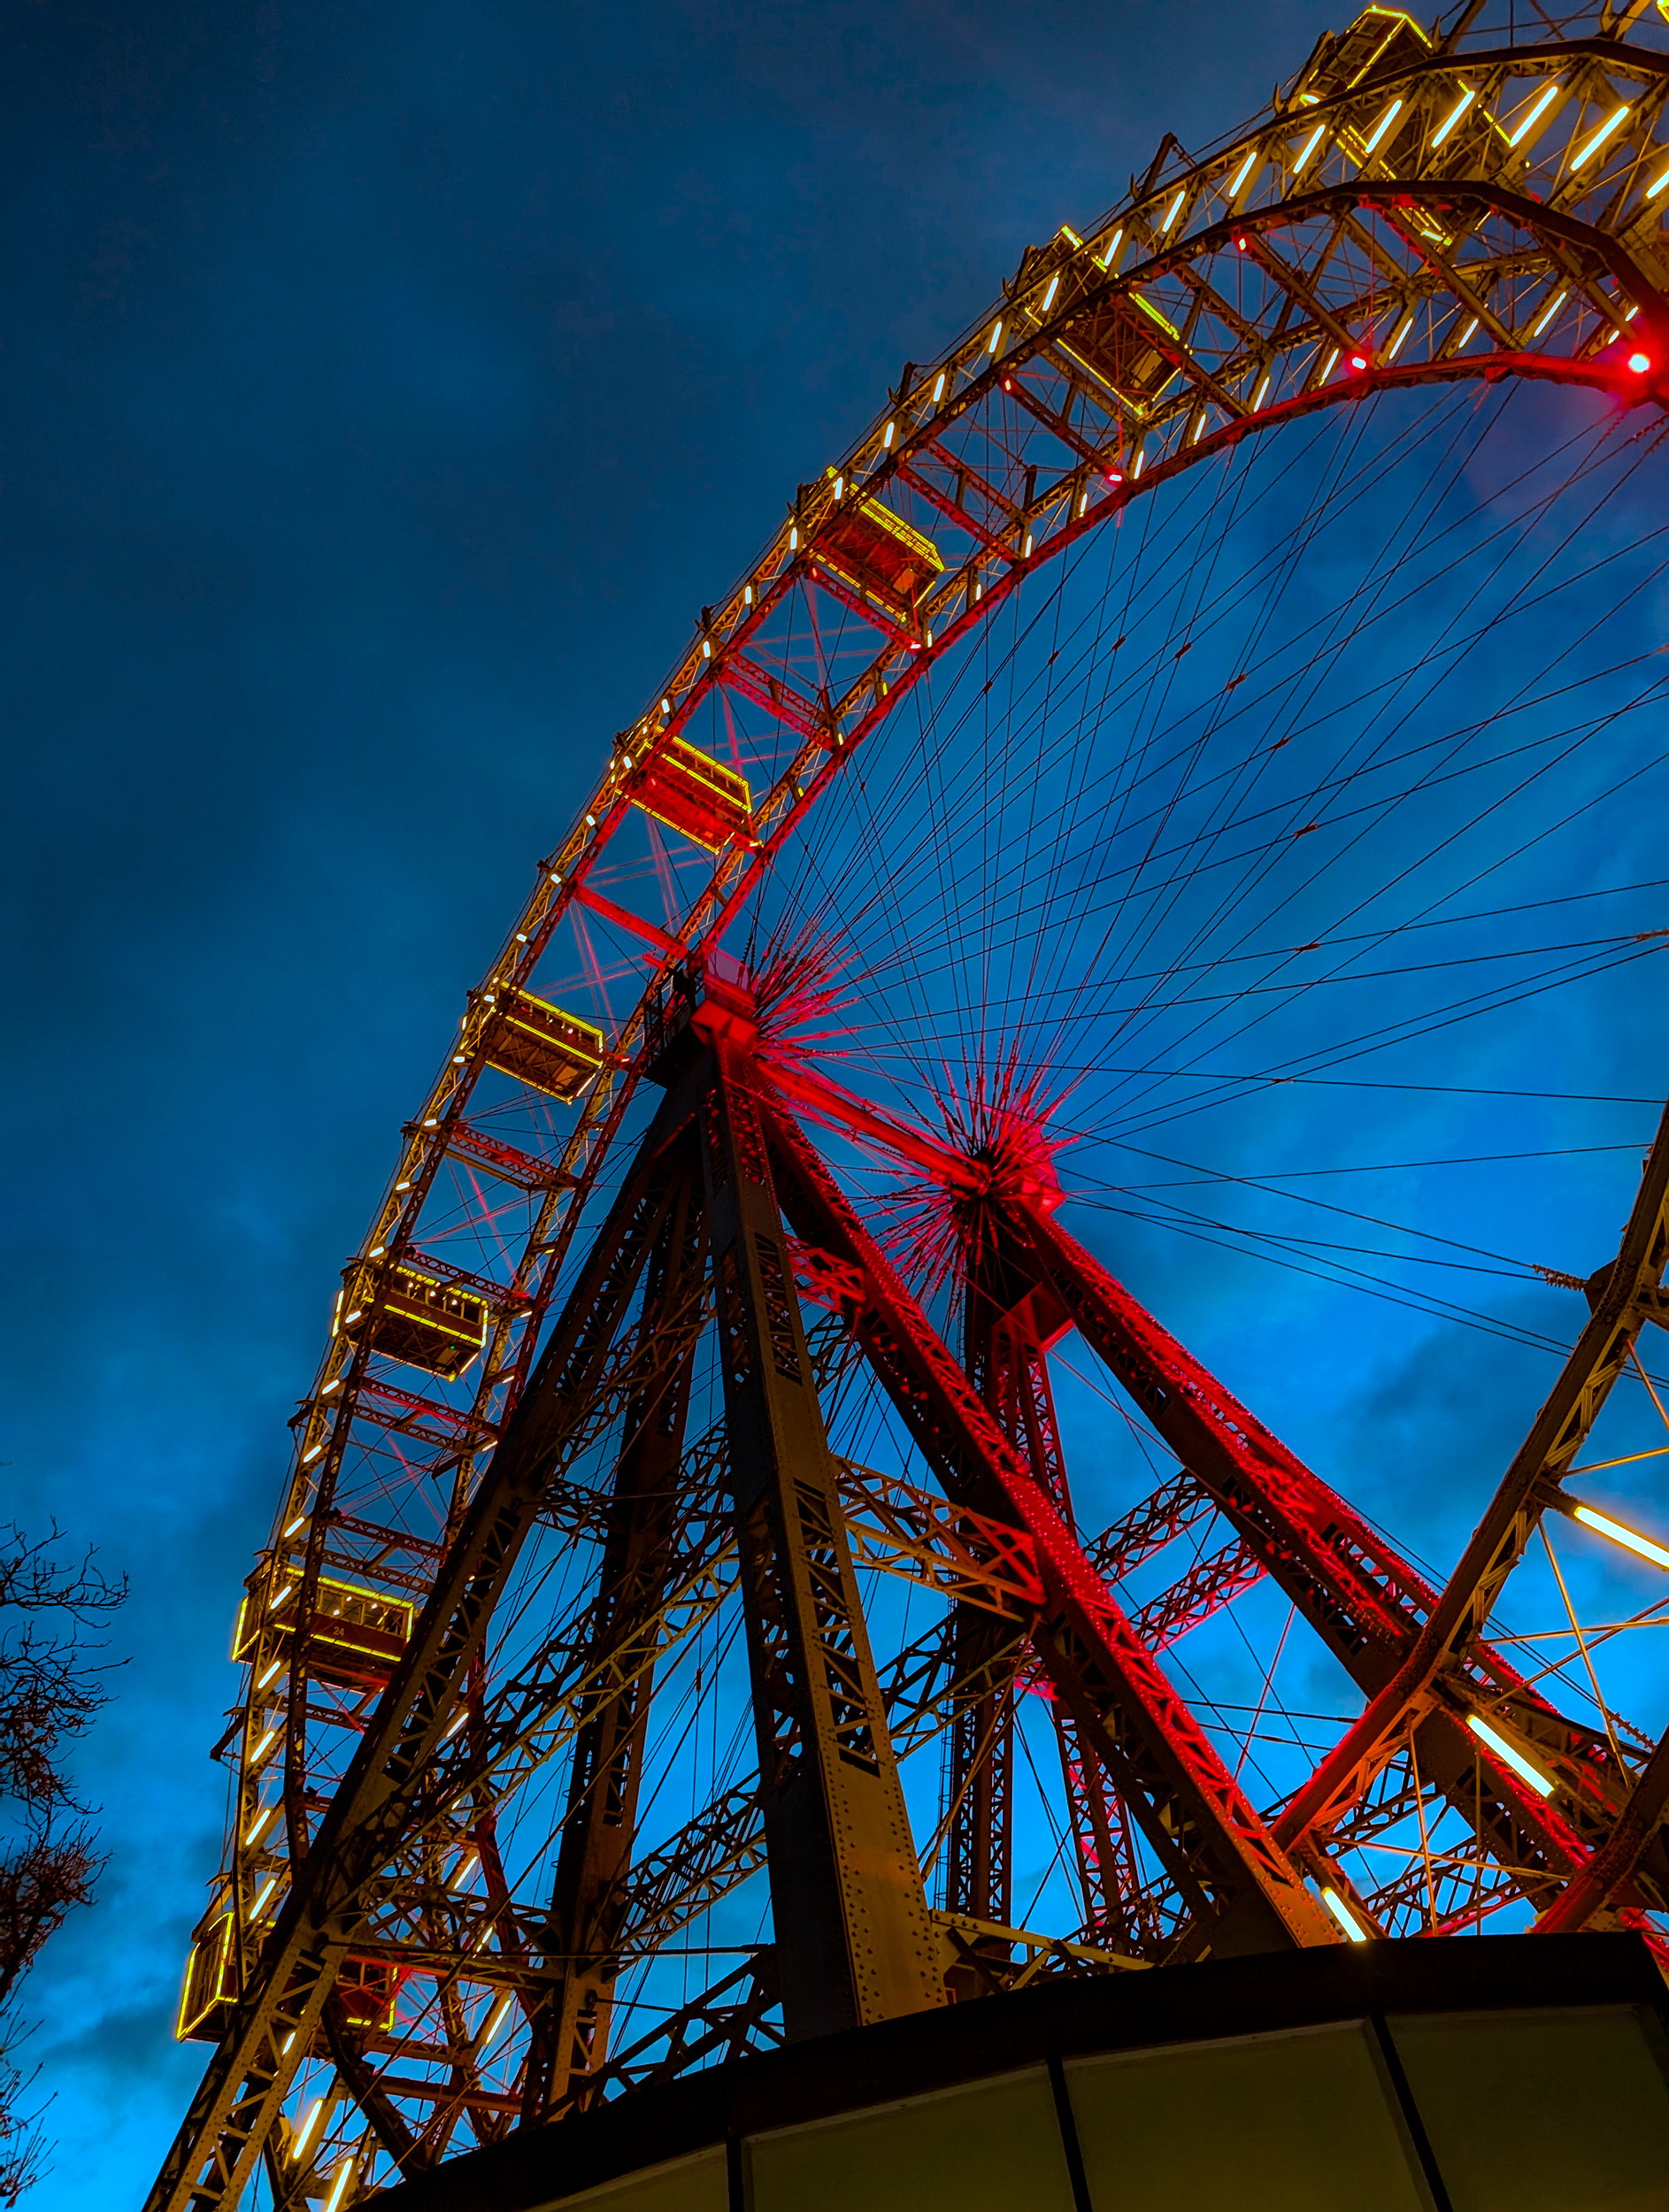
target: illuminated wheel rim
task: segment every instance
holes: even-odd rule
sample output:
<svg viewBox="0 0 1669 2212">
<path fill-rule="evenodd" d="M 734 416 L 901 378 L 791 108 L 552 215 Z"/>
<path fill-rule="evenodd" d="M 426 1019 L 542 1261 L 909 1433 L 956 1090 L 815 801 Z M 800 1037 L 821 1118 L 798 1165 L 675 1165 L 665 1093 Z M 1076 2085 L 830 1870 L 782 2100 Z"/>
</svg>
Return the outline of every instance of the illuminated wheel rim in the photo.
<svg viewBox="0 0 1669 2212">
<path fill-rule="evenodd" d="M 258 1977 L 260 1948 L 489 1456 L 642 1106 L 647 1013 L 671 973 L 725 947 L 757 970 L 794 964 L 809 1046 L 879 1105 L 921 1123 L 949 1094 L 965 1132 L 999 1093 L 1079 1120 L 1086 1076 L 1065 1054 L 1059 1010 L 1030 1027 L 992 992 L 988 941 L 944 1001 L 920 988 L 925 959 L 960 957 L 974 910 L 1005 918 L 1008 999 L 1058 987 L 1092 1002 L 1111 970 L 1069 971 L 1098 849 L 1071 879 L 1012 858 L 1017 760 L 1039 790 L 1065 718 L 1092 732 L 1163 683 L 1188 655 L 1213 679 L 1165 712 L 1177 743 L 1212 744 L 1244 779 L 1259 748 L 1233 733 L 1297 718 L 1309 664 L 1288 639 L 1248 658 L 1196 598 L 1136 605 L 1115 648 L 1091 572 L 1151 579 L 1167 543 L 1208 544 L 1217 497 L 1264 496 L 1285 449 L 1326 477 L 1354 440 L 1394 475 L 1404 444 L 1488 449 L 1459 419 L 1472 395 L 1422 399 L 1425 388 L 1526 380 L 1600 395 L 1612 413 L 1565 423 L 1562 478 L 1525 477 L 1518 511 L 1533 520 L 1652 478 L 1637 425 L 1661 419 L 1669 325 L 1657 211 L 1669 182 L 1661 54 L 1604 40 L 1448 56 L 1386 17 L 1365 46 L 1331 49 L 1283 111 L 1096 227 L 1029 251 L 1002 303 L 940 363 L 911 377 L 851 452 L 800 495 L 759 562 L 714 609 L 648 712 L 627 733 L 477 990 L 341 1292 L 273 1534 L 252 1578 L 235 1653 L 249 1668 L 227 1878 L 200 1932 L 181 2008 L 181 2032 L 212 2036 Z M 515 1806 L 464 1807 L 403 1855 L 385 1942 L 341 1963 L 338 2008 L 361 2049 L 307 2052 L 268 2162 L 275 2196 L 322 2179 L 342 2202 L 391 2166 L 365 2108 L 420 2062 L 434 2154 L 519 2119 L 517 1960 L 551 1816 L 530 1792 Z M 1465 1883 L 1427 1840 L 1385 1925 L 1458 1929 L 1524 1890 Z M 575 1508 L 499 1627 L 477 1694 L 543 1618 L 580 1600 L 560 1579 L 587 1530 Z M 875 1154 L 845 1158 L 850 1185 L 932 1291 L 934 1251 L 908 1174 L 874 1175 Z M 1420 1778 L 1387 1768 L 1358 1809 L 1363 1850 L 1422 1818 Z M 1296 772 L 1259 808 L 1265 843 L 1344 837 L 1300 803 L 1333 786 Z M 1156 1638 L 1223 1610 L 1244 1563 L 1203 1553 Z M 1657 694 L 1624 694 L 1597 664 L 1582 674 L 1590 719 L 1631 731 Z M 1269 569 L 1281 576 L 1346 512 L 1337 480 Z M 1011 695 L 958 757 L 944 734 L 1002 680 Z M 1618 1770 L 1638 1775 L 1651 1746 L 1597 1701 Z M 1141 1038 L 1151 1077 L 1157 999 L 1138 994 L 1113 1033 Z M 885 734 L 898 766 L 867 808 L 851 800 Z M 1545 1779 L 1534 1752 L 1499 1732 L 1484 1747 Z M 895 858 L 914 869 L 890 917 L 876 902 Z M 1155 553 L 1108 555 L 1126 517 Z M 1626 547 L 1616 572 L 1638 589 L 1651 557 Z M 713 1755 L 714 1806 L 746 1785 Z M 1210 812 L 1177 854 L 1220 837 Z M 1163 1004 L 1176 1038 L 1186 993 Z M 1111 649 L 1134 672 L 1108 687 Z M 739 2032 L 771 2033 L 758 2005 Z"/>
</svg>

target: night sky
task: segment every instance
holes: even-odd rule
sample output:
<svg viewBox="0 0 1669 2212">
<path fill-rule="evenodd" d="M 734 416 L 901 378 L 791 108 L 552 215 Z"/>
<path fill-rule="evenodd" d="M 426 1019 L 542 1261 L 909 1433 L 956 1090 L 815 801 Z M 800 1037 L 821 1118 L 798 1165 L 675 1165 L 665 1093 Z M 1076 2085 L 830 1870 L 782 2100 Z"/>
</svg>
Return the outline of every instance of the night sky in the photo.
<svg viewBox="0 0 1669 2212">
<path fill-rule="evenodd" d="M 112 1856 L 96 1902 L 55 1940 L 27 1999 L 58 2158 L 37 2201 L 64 2208 L 134 2202 L 148 2184 L 204 2058 L 169 2039 L 182 1953 L 219 1849 L 224 1778 L 205 1757 L 235 1687 L 226 1644 L 241 1578 L 266 1530 L 284 1460 L 284 1420 L 311 1372 L 334 1286 L 468 987 L 619 729 L 781 513 L 782 501 L 859 430 L 906 358 L 930 359 L 993 296 L 1027 244 L 1116 202 L 1167 127 L 1197 146 L 1254 111 L 1342 12 L 1321 0 L 1245 5 L 830 0 L 821 6 L 517 4 L 12 4 L 1 85 L 8 208 L 0 239 L 5 805 L 6 1217 L 0 1439 L 8 1509 L 33 1532 L 56 1522 L 134 1586 L 110 1643 L 112 1701 L 79 1767 Z M 1665 1074 L 1662 1050 L 1622 1087 L 1650 1096 Z M 1643 1108 L 1604 1133 L 1633 1140 L 1654 1119 Z"/>
</svg>

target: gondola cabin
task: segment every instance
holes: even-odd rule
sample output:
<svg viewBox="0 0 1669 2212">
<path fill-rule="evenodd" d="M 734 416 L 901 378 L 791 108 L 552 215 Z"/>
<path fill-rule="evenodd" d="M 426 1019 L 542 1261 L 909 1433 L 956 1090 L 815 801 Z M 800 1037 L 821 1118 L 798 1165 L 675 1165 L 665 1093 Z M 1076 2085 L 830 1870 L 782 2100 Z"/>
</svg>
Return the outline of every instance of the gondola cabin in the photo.
<svg viewBox="0 0 1669 2212">
<path fill-rule="evenodd" d="M 236 1995 L 233 1940 L 234 1926 L 230 1912 L 222 1912 L 194 1940 L 188 1955 L 175 2028 L 175 2040 L 219 2041 Z"/>
<path fill-rule="evenodd" d="M 386 1960 L 350 1955 L 344 1959 L 332 1993 L 346 2024 L 365 2034 L 386 2034 L 393 2025 L 401 1976 L 395 1964 Z"/>
<path fill-rule="evenodd" d="M 488 1314 L 485 1301 L 468 1291 L 407 1265 L 395 1263 L 387 1269 L 381 1283 L 363 1279 L 342 1294 L 338 1304 L 337 1332 L 350 1338 L 366 1335 L 373 1350 L 447 1379 L 455 1379 L 470 1367 L 486 1346 Z"/>
<path fill-rule="evenodd" d="M 605 1041 L 603 1030 L 519 989 L 507 993 L 498 1004 L 488 1031 L 488 1064 L 515 1079 L 566 1103 L 576 1099 L 594 1079 L 605 1056 Z"/>
<path fill-rule="evenodd" d="M 238 1992 L 235 1968 L 234 1923 L 231 1912 L 221 1912 L 199 1933 L 189 1952 L 175 2030 L 175 2040 L 219 2041 L 229 2022 Z M 386 2035 L 393 2025 L 402 1975 L 395 1964 L 386 1960 L 350 1955 L 342 1962 L 330 1998 L 342 2024 L 364 2035 Z M 321 2024 L 314 2047 L 319 2056 L 329 2056 L 329 2045 Z"/>
<path fill-rule="evenodd" d="M 944 563 L 934 542 L 906 524 L 879 500 L 867 499 L 836 507 L 819 527 L 812 552 L 815 562 L 843 582 L 880 604 L 902 626 L 914 627 L 919 596 L 943 571 Z"/>
<path fill-rule="evenodd" d="M 410 1640 L 415 1615 L 414 1601 L 331 1578 L 319 1577 L 312 1605 L 300 1625 L 303 1663 L 314 1674 L 354 1686 L 377 1686 L 388 1681 Z M 303 1578 L 293 1571 L 277 1584 L 263 1618 L 248 1598 L 240 1608 L 231 1655 L 237 1663 L 254 1659 L 262 1630 L 288 1645 L 298 1632 L 296 1617 Z"/>
<path fill-rule="evenodd" d="M 1373 4 L 1363 11 L 1345 31 L 1324 35 L 1299 85 L 1297 98 L 1300 106 L 1311 105 L 1359 85 L 1368 79 L 1413 67 L 1431 56 L 1433 42 L 1425 29 L 1405 11 Z"/>
<path fill-rule="evenodd" d="M 747 779 L 674 733 L 660 737 L 638 775 L 633 796 L 643 811 L 709 851 L 713 851 L 752 832 L 751 789 Z"/>
</svg>

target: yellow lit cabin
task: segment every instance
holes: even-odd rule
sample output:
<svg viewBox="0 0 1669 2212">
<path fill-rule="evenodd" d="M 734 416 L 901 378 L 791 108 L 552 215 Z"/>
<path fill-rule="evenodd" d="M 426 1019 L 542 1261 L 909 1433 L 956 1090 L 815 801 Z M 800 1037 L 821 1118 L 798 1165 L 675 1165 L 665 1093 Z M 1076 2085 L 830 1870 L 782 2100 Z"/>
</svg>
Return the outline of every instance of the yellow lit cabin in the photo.
<svg viewBox="0 0 1669 2212">
<path fill-rule="evenodd" d="M 604 1056 L 605 1041 L 602 1030 L 519 989 L 507 993 L 499 1003 L 488 1033 L 488 1064 L 515 1079 L 565 1102 L 576 1099 L 596 1075 Z"/>
<path fill-rule="evenodd" d="M 1309 104 L 1352 88 L 1372 76 L 1382 75 L 1413 65 L 1432 54 L 1430 36 L 1413 17 L 1404 11 L 1381 5 L 1369 5 L 1342 32 L 1327 35 L 1301 81 L 1297 96 L 1301 104 Z"/>
<path fill-rule="evenodd" d="M 637 779 L 632 796 L 642 810 L 711 852 L 750 832 L 752 820 L 751 791 L 747 779 L 675 734 L 659 738 Z"/>
<path fill-rule="evenodd" d="M 934 541 L 907 524 L 878 499 L 866 499 L 839 507 L 819 526 L 812 554 L 816 561 L 840 580 L 881 604 L 904 624 L 913 623 L 920 594 L 943 572 L 944 561 Z"/>
<path fill-rule="evenodd" d="M 188 1959 L 175 2030 L 175 2040 L 218 2041 L 224 2032 L 238 1993 L 235 1968 L 234 1924 L 230 1912 L 221 1912 L 194 1940 Z M 386 2034 L 393 2024 L 401 1975 L 388 1961 L 349 1955 L 340 1967 L 331 1997 L 344 2024 L 366 2034 Z M 328 2046 L 321 2025 L 314 2048 L 318 2055 L 328 2055 Z"/>
<path fill-rule="evenodd" d="M 224 1912 L 194 1939 L 188 1958 L 175 2029 L 175 2039 L 218 2041 L 236 1995 L 231 1914 Z"/>
<path fill-rule="evenodd" d="M 391 1264 L 381 1285 L 364 1277 L 339 1300 L 337 1330 L 348 1337 L 367 1335 L 372 1349 L 448 1379 L 457 1379 L 480 1356 L 487 1338 L 488 1308 L 481 1297 L 404 1264 Z"/>
<path fill-rule="evenodd" d="M 410 1640 L 416 1612 L 414 1601 L 331 1578 L 319 1578 L 313 1605 L 300 1625 L 302 1661 L 313 1674 L 358 1686 L 387 1682 Z M 277 1587 L 263 1619 L 247 1598 L 241 1607 L 234 1636 L 233 1660 L 241 1663 L 254 1658 L 262 1630 L 288 1643 L 297 1633 L 295 1614 L 302 1578 L 294 1573 Z"/>
<path fill-rule="evenodd" d="M 365 2032 L 384 2034 L 393 2026 L 400 1976 L 395 1965 L 385 1960 L 349 1955 L 342 1963 L 333 1993 L 346 2024 Z"/>
</svg>

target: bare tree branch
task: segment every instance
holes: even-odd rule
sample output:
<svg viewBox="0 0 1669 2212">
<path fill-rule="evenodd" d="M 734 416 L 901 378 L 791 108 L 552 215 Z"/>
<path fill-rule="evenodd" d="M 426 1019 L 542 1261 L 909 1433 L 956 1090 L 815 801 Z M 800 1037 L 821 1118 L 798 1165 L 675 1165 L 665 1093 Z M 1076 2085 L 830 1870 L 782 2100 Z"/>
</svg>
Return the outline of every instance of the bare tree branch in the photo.
<svg viewBox="0 0 1669 2212">
<path fill-rule="evenodd" d="M 109 1695 L 82 1629 L 123 1603 L 127 1581 L 112 1581 L 96 1568 L 90 1549 L 77 1563 L 62 1560 L 59 1531 L 33 1540 L 14 1525 L 0 1525 L 0 1812 L 13 1838 L 0 1848 L 0 2206 L 12 2206 L 42 2175 L 46 2154 L 39 2112 L 22 2109 L 28 2083 L 14 2059 L 27 2031 L 12 2009 L 21 1981 L 70 1910 L 88 1902 L 103 1861 L 62 1765 L 67 1748 L 85 1731 Z"/>
</svg>

